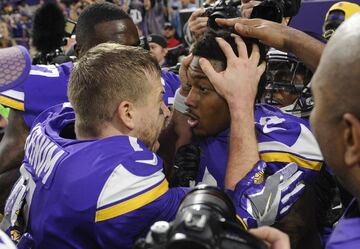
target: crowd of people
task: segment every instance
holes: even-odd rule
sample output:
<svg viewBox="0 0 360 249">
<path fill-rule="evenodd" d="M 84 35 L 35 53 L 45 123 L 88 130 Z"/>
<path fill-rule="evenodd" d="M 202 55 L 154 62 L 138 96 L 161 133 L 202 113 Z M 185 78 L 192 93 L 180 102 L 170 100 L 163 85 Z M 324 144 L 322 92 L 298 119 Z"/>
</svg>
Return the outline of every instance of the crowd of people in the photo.
<svg viewBox="0 0 360 249">
<path fill-rule="evenodd" d="M 41 4 L 32 10 L 24 3 L 17 4 L 16 12 L 4 6 L 6 29 L 16 13 L 21 13 L 30 24 L 31 47 L 17 45 L 12 40 L 14 29 L 2 41 L 0 52 L 0 124 L 2 136 L 0 143 L 0 226 L 10 239 L 0 232 L 0 243 L 15 244 L 20 248 L 133 248 L 137 240 L 145 236 L 156 221 L 174 221 L 185 197 L 193 193 L 193 186 L 203 184 L 216 187 L 228 195 L 234 210 L 226 219 L 250 234 L 241 240 L 251 248 L 260 248 L 252 244 L 255 239 L 272 249 L 307 248 L 357 248 L 360 244 L 360 114 L 358 105 L 360 61 L 360 6 L 354 3 L 344 2 L 335 3 L 325 16 L 322 36 L 288 27 L 289 21 L 299 12 L 300 1 L 290 1 L 278 22 L 257 18 L 249 18 L 261 2 L 242 0 L 239 9 L 240 17 L 210 19 L 206 11 L 192 1 L 122 1 L 100 2 L 81 0 Z M 183 230 L 172 239 L 186 242 L 189 247 L 216 245 L 221 238 L 215 235 L 214 241 L 201 240 L 202 232 L 213 222 L 207 218 L 222 220 L 218 214 L 206 216 L 194 205 L 195 216 L 184 217 L 183 223 L 190 228 Z M 185 25 L 180 22 L 180 11 L 184 7 L 193 11 Z M 178 248 L 163 236 L 152 239 L 168 248 Z"/>
</svg>

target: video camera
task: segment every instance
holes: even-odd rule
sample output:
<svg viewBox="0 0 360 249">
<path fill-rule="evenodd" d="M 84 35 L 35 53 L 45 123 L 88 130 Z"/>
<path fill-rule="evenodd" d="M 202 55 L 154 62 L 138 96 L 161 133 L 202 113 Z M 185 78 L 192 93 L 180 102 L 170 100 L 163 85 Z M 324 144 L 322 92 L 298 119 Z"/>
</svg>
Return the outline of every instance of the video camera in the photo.
<svg viewBox="0 0 360 249">
<path fill-rule="evenodd" d="M 250 18 L 259 18 L 281 23 L 283 17 L 289 17 L 294 16 L 298 13 L 300 6 L 301 0 L 263 0 L 259 5 L 254 7 Z M 241 4 L 241 0 L 219 0 L 212 4 L 204 4 L 205 10 L 204 16 L 209 16 L 208 25 L 209 27 L 216 30 L 220 28 L 215 21 L 216 18 L 226 18 L 224 19 L 240 17 L 240 12 L 239 7 Z"/>
<path fill-rule="evenodd" d="M 215 187 L 204 185 L 200 185 L 189 192 L 182 201 L 174 221 L 170 223 L 164 221 L 160 221 L 153 224 L 146 237 L 138 240 L 135 244 L 134 249 L 182 249 L 186 248 L 203 249 L 226 249 L 230 248 L 245 249 L 267 249 L 266 245 L 260 240 L 245 231 L 244 226 L 237 220 L 235 209 L 231 200 L 224 192 Z"/>
</svg>

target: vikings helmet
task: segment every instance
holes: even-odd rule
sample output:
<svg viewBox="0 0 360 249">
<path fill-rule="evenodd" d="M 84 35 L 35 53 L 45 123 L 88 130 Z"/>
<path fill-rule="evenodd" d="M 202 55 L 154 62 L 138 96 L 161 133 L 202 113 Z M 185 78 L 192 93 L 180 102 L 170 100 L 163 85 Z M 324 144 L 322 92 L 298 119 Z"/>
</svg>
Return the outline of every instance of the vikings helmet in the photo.
<svg viewBox="0 0 360 249">
<path fill-rule="evenodd" d="M 352 15 L 359 11 L 360 11 L 360 7 L 359 5 L 355 3 L 348 2 L 342 1 L 344 2 L 338 2 L 331 6 L 326 15 L 323 27 L 323 36 L 325 39 L 329 39 L 335 31 L 340 25 L 340 24 L 346 20 Z"/>
<path fill-rule="evenodd" d="M 283 110 L 300 117 L 308 117 L 313 105 L 310 89 L 310 81 L 313 73 L 293 54 L 282 52 L 274 49 L 270 49 L 266 57 L 267 64 L 266 75 L 266 85 L 265 92 L 263 96 L 263 102 L 280 107 Z"/>
</svg>

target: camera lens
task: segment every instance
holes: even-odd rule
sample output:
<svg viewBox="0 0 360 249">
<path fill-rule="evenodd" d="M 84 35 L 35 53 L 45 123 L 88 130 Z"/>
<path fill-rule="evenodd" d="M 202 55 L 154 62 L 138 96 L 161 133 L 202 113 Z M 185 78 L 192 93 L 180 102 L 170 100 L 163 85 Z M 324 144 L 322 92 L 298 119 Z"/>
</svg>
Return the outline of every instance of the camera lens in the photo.
<svg viewBox="0 0 360 249">
<path fill-rule="evenodd" d="M 214 20 L 217 18 L 227 18 L 227 16 L 223 13 L 219 11 L 220 12 L 215 12 L 209 17 L 208 22 L 208 26 L 213 29 L 216 30 L 222 29 L 221 28 L 221 27 L 217 25 L 216 21 Z"/>
</svg>

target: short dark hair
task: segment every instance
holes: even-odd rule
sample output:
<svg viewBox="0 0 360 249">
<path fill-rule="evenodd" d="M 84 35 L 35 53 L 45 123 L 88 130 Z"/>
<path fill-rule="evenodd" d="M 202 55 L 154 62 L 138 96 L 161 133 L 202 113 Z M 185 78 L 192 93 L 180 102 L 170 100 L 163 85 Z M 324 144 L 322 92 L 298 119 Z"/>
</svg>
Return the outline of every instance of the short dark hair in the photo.
<svg viewBox="0 0 360 249">
<path fill-rule="evenodd" d="M 233 36 L 231 36 L 231 31 L 224 29 L 219 30 L 210 30 L 205 33 L 199 41 L 195 44 L 193 49 L 192 54 L 196 56 L 203 57 L 207 59 L 215 60 L 223 62 L 226 68 L 226 59 L 225 55 L 215 39 L 216 37 L 220 37 L 229 43 L 236 55 L 238 56 L 238 51 L 237 46 L 235 40 Z M 244 39 L 247 49 L 249 56 L 252 50 L 252 46 L 256 41 L 253 39 Z M 265 53 L 261 51 L 261 60 L 265 59 Z"/>
<path fill-rule="evenodd" d="M 63 44 L 63 40 L 65 33 L 65 18 L 62 11 L 57 4 L 53 3 L 46 3 L 37 10 L 35 14 L 33 19 L 32 38 L 32 42 L 35 48 L 40 52 L 44 53 L 48 53 L 56 49 L 60 48 Z"/>
<path fill-rule="evenodd" d="M 237 45 L 233 36 L 231 36 L 232 32 L 228 30 L 224 29 L 218 30 L 213 30 L 211 29 L 205 33 L 202 37 L 194 46 L 192 53 L 194 56 L 203 57 L 210 60 L 215 60 L 219 61 L 223 63 L 225 68 L 227 67 L 227 62 L 226 57 L 222 50 L 218 44 L 215 38 L 220 37 L 229 43 L 236 55 L 238 56 L 238 52 Z M 260 49 L 260 59 L 259 63 L 265 60 L 266 54 L 265 49 L 263 45 L 259 44 L 255 39 L 243 38 L 247 48 L 248 55 L 250 55 L 252 51 L 252 47 L 254 43 L 258 44 Z M 259 83 L 258 88 L 257 100 L 260 100 L 262 94 L 265 88 L 266 82 L 266 78 L 264 73 L 261 78 Z"/>
<path fill-rule="evenodd" d="M 88 6 L 83 10 L 78 19 L 76 27 L 76 39 L 77 43 L 86 48 L 89 49 L 95 45 L 93 43 L 96 38 L 95 29 L 95 25 L 100 23 L 107 22 L 115 20 L 128 20 L 132 21 L 131 17 L 126 13 L 118 6 L 114 4 L 107 2 L 99 3 L 92 4 Z"/>
<path fill-rule="evenodd" d="M 102 43 L 86 52 L 75 65 L 71 75 L 68 87 L 68 93 L 69 99 L 76 113 L 76 128 L 77 134 L 81 133 L 93 136 L 97 136 L 102 123 L 111 121 L 118 104 L 125 100 L 135 103 L 143 103 L 147 98 L 149 91 L 149 76 L 155 75 L 160 80 L 161 69 L 157 62 L 150 54 L 150 52 L 138 47 L 134 47 L 126 46 L 115 43 Z"/>
</svg>

